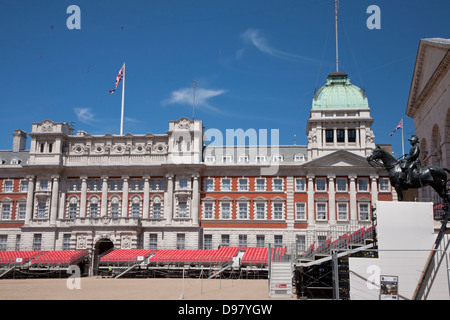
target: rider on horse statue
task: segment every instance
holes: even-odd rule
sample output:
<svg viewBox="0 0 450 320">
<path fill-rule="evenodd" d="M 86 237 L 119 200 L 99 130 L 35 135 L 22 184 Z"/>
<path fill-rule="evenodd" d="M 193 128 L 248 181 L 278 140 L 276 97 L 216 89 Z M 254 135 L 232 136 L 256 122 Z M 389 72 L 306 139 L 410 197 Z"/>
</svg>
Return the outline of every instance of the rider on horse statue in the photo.
<svg viewBox="0 0 450 320">
<path fill-rule="evenodd" d="M 412 147 L 410 150 L 408 155 L 402 160 L 401 161 L 401 166 L 403 173 L 406 169 L 406 184 L 410 185 L 412 183 L 413 171 L 415 169 L 417 169 L 418 176 L 420 174 L 421 164 L 419 157 L 420 153 L 418 137 L 416 135 L 412 135 L 410 139 L 407 140 L 411 142 Z"/>
</svg>

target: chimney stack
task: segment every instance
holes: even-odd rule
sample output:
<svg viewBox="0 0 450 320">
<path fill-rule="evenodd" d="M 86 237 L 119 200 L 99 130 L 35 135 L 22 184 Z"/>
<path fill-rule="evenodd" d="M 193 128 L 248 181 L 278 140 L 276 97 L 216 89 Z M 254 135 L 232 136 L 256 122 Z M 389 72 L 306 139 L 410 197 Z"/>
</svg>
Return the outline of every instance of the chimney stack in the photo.
<svg viewBox="0 0 450 320">
<path fill-rule="evenodd" d="M 14 132 L 13 137 L 13 152 L 17 152 L 25 150 L 26 148 L 27 133 L 24 131 L 20 129 L 16 129 Z"/>
</svg>

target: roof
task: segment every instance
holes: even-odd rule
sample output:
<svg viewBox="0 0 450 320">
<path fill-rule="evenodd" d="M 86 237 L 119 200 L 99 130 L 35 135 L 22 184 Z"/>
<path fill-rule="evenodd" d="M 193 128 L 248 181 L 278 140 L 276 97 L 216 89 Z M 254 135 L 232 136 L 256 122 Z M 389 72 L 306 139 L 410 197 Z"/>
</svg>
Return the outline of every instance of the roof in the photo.
<svg viewBox="0 0 450 320">
<path fill-rule="evenodd" d="M 367 98 L 363 90 L 351 83 L 348 75 L 342 72 L 335 72 L 329 74 L 325 85 L 320 88 L 316 93 L 313 100 L 312 105 L 312 110 L 331 109 L 368 109 L 369 107 Z"/>
</svg>

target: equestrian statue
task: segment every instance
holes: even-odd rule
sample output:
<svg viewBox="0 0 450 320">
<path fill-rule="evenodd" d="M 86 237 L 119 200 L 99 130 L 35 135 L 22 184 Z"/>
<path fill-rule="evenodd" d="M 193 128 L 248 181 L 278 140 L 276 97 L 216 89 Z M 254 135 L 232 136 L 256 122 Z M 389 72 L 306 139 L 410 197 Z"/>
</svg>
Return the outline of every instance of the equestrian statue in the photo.
<svg viewBox="0 0 450 320">
<path fill-rule="evenodd" d="M 398 200 L 403 202 L 403 191 L 408 189 L 421 188 L 427 186 L 431 186 L 446 203 L 449 203 L 450 198 L 447 194 L 447 173 L 450 173 L 450 169 L 433 166 L 422 166 L 419 156 L 420 152 L 418 137 L 413 134 L 409 140 L 412 146 L 408 154 L 403 159 L 397 160 L 388 152 L 378 146 L 373 150 L 371 155 L 367 157 L 367 161 L 374 167 L 379 167 L 384 166 L 388 172 L 391 184 L 395 189 L 398 195 Z"/>
</svg>

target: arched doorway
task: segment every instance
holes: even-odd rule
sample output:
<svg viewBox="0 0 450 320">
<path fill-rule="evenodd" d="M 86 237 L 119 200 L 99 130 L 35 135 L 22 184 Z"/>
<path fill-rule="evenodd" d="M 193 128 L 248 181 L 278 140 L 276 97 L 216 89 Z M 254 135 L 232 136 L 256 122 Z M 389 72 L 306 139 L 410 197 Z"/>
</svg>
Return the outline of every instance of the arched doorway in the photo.
<svg viewBox="0 0 450 320">
<path fill-rule="evenodd" d="M 93 257 L 94 255 L 93 263 L 92 268 L 93 266 L 93 275 L 98 275 L 99 273 L 99 257 L 100 257 L 107 252 L 114 249 L 114 244 L 110 239 L 106 238 L 102 238 L 96 242 L 93 249 L 94 252 Z"/>
</svg>

